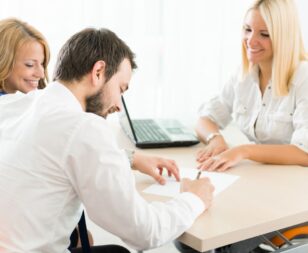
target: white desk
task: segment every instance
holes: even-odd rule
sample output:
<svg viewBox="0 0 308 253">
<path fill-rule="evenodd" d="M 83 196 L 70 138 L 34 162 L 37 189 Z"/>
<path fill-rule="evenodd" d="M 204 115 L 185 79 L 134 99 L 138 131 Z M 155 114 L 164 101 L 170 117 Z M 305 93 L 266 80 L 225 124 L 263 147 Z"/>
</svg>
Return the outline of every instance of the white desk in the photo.
<svg viewBox="0 0 308 253">
<path fill-rule="evenodd" d="M 308 188 L 308 168 L 297 166 L 285 166 L 263 165 L 248 161 L 244 161 L 237 166 L 227 171 L 228 174 L 237 175 L 241 177 L 225 191 L 216 196 L 210 209 L 203 213 L 196 221 L 191 228 L 184 233 L 178 240 L 200 251 L 204 251 L 235 242 L 308 221 L 308 202 L 307 198 Z M 195 157 L 196 152 L 202 147 L 202 143 L 196 146 L 188 148 L 176 148 L 143 150 L 148 154 L 158 155 L 176 160 L 180 167 L 192 167 L 196 166 Z M 141 191 L 154 182 L 152 178 L 136 173 L 137 188 Z M 119 128 L 117 135 L 123 147 L 128 148 L 132 147 L 131 143 Z M 149 201 L 154 201 L 156 200 L 163 201 L 169 198 L 141 193 Z M 236 139 L 236 135 L 231 138 Z"/>
</svg>

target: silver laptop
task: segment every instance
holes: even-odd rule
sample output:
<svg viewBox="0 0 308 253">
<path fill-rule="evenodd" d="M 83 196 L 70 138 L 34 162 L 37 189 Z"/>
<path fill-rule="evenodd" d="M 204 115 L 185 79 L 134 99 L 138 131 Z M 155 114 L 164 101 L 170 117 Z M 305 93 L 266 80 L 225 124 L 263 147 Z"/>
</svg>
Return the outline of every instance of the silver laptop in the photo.
<svg viewBox="0 0 308 253">
<path fill-rule="evenodd" d="M 190 146 L 199 143 L 199 141 L 193 132 L 177 120 L 171 119 L 163 119 L 159 120 L 149 119 L 131 119 L 129 115 L 127 107 L 124 100 L 124 98 L 122 95 L 123 111 L 119 115 L 120 119 L 120 123 L 124 131 L 130 139 L 134 142 L 137 147 L 142 148 L 150 148 L 173 147 L 177 147 Z"/>
</svg>

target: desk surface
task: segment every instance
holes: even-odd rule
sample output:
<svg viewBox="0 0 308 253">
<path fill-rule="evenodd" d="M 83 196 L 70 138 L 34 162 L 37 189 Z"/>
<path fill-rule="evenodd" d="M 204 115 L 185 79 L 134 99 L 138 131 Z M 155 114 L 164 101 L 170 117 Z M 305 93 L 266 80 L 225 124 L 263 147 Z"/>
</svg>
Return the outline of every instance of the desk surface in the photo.
<svg viewBox="0 0 308 253">
<path fill-rule="evenodd" d="M 240 178 L 226 190 L 217 195 L 214 199 L 212 206 L 198 218 L 191 228 L 184 233 L 178 240 L 200 251 L 204 251 L 249 238 L 293 225 L 308 221 L 308 201 L 305 201 L 308 190 L 308 168 L 297 166 L 286 166 L 264 165 L 248 161 L 244 161 L 225 173 L 241 176 Z M 194 147 L 142 150 L 148 154 L 163 156 L 164 157 L 174 159 L 180 167 L 196 167 L 195 155 L 202 146 L 202 143 Z M 145 188 L 154 183 L 153 179 L 138 173 L 136 176 L 137 187 L 140 192 Z M 118 129 L 117 135 L 123 147 L 131 149 L 132 145 L 125 135 Z M 143 197 L 149 201 L 164 201 L 169 198 L 142 193 Z"/>
</svg>

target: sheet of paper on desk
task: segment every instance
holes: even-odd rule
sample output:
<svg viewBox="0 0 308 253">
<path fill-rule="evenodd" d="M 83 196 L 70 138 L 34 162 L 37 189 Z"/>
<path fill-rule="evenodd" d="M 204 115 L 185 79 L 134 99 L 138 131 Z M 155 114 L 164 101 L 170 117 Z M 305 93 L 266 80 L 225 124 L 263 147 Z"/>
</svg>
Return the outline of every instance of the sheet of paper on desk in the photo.
<svg viewBox="0 0 308 253">
<path fill-rule="evenodd" d="M 230 175 L 225 173 L 217 172 L 209 172 L 203 171 L 200 177 L 209 177 L 212 183 L 215 187 L 214 195 L 216 195 L 227 188 L 239 178 L 239 176 Z M 157 195 L 173 197 L 177 195 L 180 191 L 180 183 L 175 181 L 174 177 L 170 178 L 166 177 L 167 181 L 165 185 L 160 185 L 156 183 L 150 186 L 143 190 L 143 192 Z M 180 171 L 181 178 L 186 178 L 195 179 L 198 171 L 197 169 L 181 168 Z"/>
</svg>

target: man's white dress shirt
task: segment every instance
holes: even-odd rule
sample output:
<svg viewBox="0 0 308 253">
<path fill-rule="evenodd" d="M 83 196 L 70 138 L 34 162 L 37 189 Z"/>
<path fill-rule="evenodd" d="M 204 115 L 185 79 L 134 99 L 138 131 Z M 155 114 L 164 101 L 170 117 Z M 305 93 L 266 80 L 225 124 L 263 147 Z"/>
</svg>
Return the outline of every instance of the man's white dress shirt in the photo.
<svg viewBox="0 0 308 253">
<path fill-rule="evenodd" d="M 136 192 L 134 177 L 124 150 L 119 149 L 112 131 L 104 119 L 93 114 L 82 111 L 81 105 L 69 90 L 61 84 L 56 82 L 51 84 L 44 90 L 31 92 L 26 95 L 19 94 L 2 96 L 0 102 L 0 252 L 55 253 L 68 252 L 69 238 L 81 215 L 81 203 L 85 206 L 88 216 L 102 228 L 120 237 L 124 242 L 137 249 L 145 249 L 155 247 L 174 239 L 190 227 L 196 218 L 204 209 L 204 204 L 198 197 L 190 193 L 183 193 L 171 201 L 164 203 L 154 202 L 149 204 Z"/>
<path fill-rule="evenodd" d="M 199 111 L 201 117 L 208 117 L 219 125 L 222 129 L 233 119 L 245 135 L 253 142 L 267 144 L 293 144 L 304 151 L 308 153 L 308 62 L 304 61 L 299 64 L 294 75 L 288 96 L 279 97 L 275 96 L 271 82 L 268 85 L 262 97 L 259 85 L 258 69 L 256 66 L 253 70 L 243 81 L 239 74 L 234 75 L 224 87 L 220 95 L 213 98 L 202 105 Z"/>
</svg>

